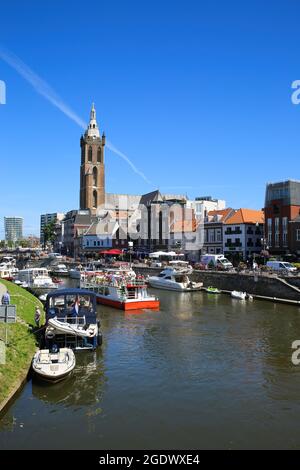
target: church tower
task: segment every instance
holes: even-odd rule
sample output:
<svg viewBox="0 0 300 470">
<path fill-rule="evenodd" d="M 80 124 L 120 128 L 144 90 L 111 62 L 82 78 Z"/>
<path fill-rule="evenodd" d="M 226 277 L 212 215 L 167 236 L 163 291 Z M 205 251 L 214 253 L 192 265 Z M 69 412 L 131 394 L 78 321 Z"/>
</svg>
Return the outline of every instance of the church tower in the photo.
<svg viewBox="0 0 300 470">
<path fill-rule="evenodd" d="M 104 157 L 105 137 L 104 132 L 100 138 L 100 134 L 96 119 L 96 111 L 93 102 L 90 114 L 90 119 L 88 127 L 85 133 L 80 139 L 81 153 L 80 182 L 80 209 L 90 209 L 92 214 L 96 214 L 96 210 L 98 206 L 105 203 L 105 176 Z"/>
</svg>

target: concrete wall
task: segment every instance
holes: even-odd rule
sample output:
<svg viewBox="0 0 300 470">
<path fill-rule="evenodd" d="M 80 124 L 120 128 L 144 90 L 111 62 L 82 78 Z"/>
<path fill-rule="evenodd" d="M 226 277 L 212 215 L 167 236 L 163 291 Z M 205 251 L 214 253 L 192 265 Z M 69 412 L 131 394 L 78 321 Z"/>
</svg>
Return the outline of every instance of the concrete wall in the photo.
<svg viewBox="0 0 300 470">
<path fill-rule="evenodd" d="M 223 290 L 233 291 L 231 290 L 245 291 L 250 294 L 300 301 L 300 293 L 290 285 L 286 284 L 276 277 L 233 273 L 210 271 L 199 271 L 195 270 L 190 277 L 194 282 L 203 282 L 204 287 L 213 286 Z M 133 266 L 133 268 L 137 274 L 150 275 L 156 275 L 162 270 L 159 268 L 142 268 Z M 291 284 L 291 278 L 286 278 L 286 282 Z M 300 288 L 300 278 L 297 282 Z"/>
</svg>

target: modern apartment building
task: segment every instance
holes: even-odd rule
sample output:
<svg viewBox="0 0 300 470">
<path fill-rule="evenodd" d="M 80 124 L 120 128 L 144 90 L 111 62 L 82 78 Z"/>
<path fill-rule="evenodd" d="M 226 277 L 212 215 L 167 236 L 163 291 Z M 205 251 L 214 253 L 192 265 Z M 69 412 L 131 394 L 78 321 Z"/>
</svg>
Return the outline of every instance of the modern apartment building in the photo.
<svg viewBox="0 0 300 470">
<path fill-rule="evenodd" d="M 23 218 L 21 217 L 4 217 L 4 221 L 5 239 L 8 242 L 15 242 L 22 239 L 23 237 Z"/>
</svg>

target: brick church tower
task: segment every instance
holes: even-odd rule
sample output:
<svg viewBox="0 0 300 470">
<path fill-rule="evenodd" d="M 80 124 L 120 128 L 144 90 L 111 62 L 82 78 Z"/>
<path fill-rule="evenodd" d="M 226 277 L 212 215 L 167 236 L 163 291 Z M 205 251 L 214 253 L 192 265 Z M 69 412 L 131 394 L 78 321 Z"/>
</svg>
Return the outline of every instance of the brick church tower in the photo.
<svg viewBox="0 0 300 470">
<path fill-rule="evenodd" d="M 96 210 L 98 206 L 105 203 L 105 176 L 104 157 L 105 137 L 104 132 L 100 138 L 100 134 L 96 119 L 96 111 L 93 103 L 90 115 L 90 119 L 88 127 L 85 133 L 80 139 L 81 153 L 80 182 L 80 209 L 90 209 L 92 214 L 96 214 Z"/>
</svg>

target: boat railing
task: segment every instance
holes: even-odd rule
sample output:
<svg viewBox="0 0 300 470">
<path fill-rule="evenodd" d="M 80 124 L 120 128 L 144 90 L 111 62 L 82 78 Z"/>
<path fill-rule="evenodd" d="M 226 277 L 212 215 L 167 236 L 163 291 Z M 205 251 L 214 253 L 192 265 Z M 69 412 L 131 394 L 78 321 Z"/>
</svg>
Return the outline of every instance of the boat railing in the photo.
<svg viewBox="0 0 300 470">
<path fill-rule="evenodd" d="M 67 316 L 58 318 L 58 320 L 64 323 L 70 323 L 74 325 L 84 325 L 86 322 L 85 316 Z"/>
</svg>

